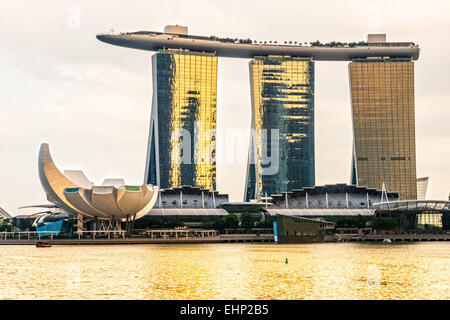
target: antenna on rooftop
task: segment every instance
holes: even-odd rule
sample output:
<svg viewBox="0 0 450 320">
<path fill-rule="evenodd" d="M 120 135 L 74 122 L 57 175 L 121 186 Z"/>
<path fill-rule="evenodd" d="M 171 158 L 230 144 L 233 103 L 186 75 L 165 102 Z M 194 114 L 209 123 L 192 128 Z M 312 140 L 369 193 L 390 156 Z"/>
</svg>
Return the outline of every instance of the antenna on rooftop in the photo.
<svg viewBox="0 0 450 320">
<path fill-rule="evenodd" d="M 265 194 L 265 198 L 266 208 L 268 207 L 268 202 L 267 191 Z"/>
<path fill-rule="evenodd" d="M 214 208 L 216 208 L 215 193 L 214 188 L 214 184 L 212 181 L 211 185 L 212 193 L 213 204 Z"/>
<path fill-rule="evenodd" d="M 382 187 L 381 202 L 383 202 L 384 198 L 385 196 L 386 198 L 386 202 L 390 202 L 389 201 L 386 188 L 385 184 L 383 181 Z"/>
</svg>

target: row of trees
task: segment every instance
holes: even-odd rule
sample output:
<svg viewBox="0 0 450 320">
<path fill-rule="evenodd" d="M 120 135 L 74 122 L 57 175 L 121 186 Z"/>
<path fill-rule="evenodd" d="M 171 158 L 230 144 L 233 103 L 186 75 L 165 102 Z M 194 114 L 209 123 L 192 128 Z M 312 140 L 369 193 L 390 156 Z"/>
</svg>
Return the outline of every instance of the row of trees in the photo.
<svg viewBox="0 0 450 320">
<path fill-rule="evenodd" d="M 240 218 L 234 214 L 230 214 L 218 220 L 211 220 L 203 222 L 202 228 L 207 229 L 221 230 L 230 229 L 235 230 L 238 228 L 243 228 L 247 230 L 254 228 L 272 228 L 273 224 L 274 218 L 266 218 L 265 221 L 257 221 L 251 214 L 247 213 L 240 214 Z M 165 229 L 169 229 L 186 226 L 183 222 L 177 219 L 154 219 L 147 221 L 145 227 L 156 229 L 160 228 Z"/>
<path fill-rule="evenodd" d="M 251 44 L 254 42 L 250 39 L 246 39 L 230 38 L 221 38 L 214 36 L 210 36 L 210 39 L 217 40 L 222 42 L 235 43 L 242 43 Z"/>
<path fill-rule="evenodd" d="M 184 226 L 184 223 L 176 219 L 156 219 L 154 220 L 150 220 L 149 223 L 148 227 L 155 229 L 161 228 L 166 229 L 171 229 Z"/>
<path fill-rule="evenodd" d="M 394 218 L 379 218 L 372 216 L 365 216 L 359 215 L 356 217 L 347 217 L 339 220 L 336 225 L 337 228 L 370 228 L 378 230 L 395 230 L 398 226 L 398 221 Z"/>
<path fill-rule="evenodd" d="M 13 229 L 12 221 L 10 219 L 6 218 L 0 218 L 0 232 L 8 231 L 12 231 Z"/>
<path fill-rule="evenodd" d="M 248 230 L 255 228 L 271 228 L 273 225 L 274 218 L 267 218 L 263 221 L 258 221 L 249 213 L 241 213 L 240 218 L 234 214 L 230 214 L 218 220 L 214 221 L 208 221 L 203 223 L 203 228 L 208 229 L 222 230 L 229 229 L 235 230 L 240 227 Z"/>
<path fill-rule="evenodd" d="M 315 41 L 310 43 L 310 46 L 325 47 L 345 47 L 352 48 L 362 46 L 367 46 L 367 42 L 362 41 L 358 42 L 349 42 L 351 43 L 343 42 L 338 42 L 334 41 L 326 43 L 322 43 L 319 41 Z"/>
<path fill-rule="evenodd" d="M 318 41 L 308 42 L 284 41 L 284 44 L 309 46 L 314 47 L 336 47 L 353 48 L 361 46 L 366 46 L 369 44 L 363 41 L 357 42 L 345 42 L 333 41 L 326 43 L 322 43 Z M 254 40 L 247 38 L 248 39 L 228 38 L 221 38 L 214 36 L 210 36 L 210 39 L 230 43 L 240 43 L 253 44 L 251 43 L 258 44 L 278 44 L 278 41 L 260 41 Z"/>
<path fill-rule="evenodd" d="M 284 41 L 284 44 L 305 46 L 316 47 L 332 47 L 353 48 L 363 46 L 367 46 L 368 44 L 369 43 L 363 41 L 357 42 L 339 42 L 333 41 L 326 43 L 321 43 L 320 41 L 306 42 L 288 41 Z M 275 41 L 259 41 L 259 45 L 260 44 L 276 44 L 279 42 Z M 257 45 L 258 41 L 254 40 L 253 43 Z M 246 40 L 251 42 L 244 42 L 247 43 L 252 43 L 250 39 Z M 240 41 L 239 41 L 239 43 L 245 43 Z M 230 41 L 233 42 L 235 41 Z"/>
</svg>

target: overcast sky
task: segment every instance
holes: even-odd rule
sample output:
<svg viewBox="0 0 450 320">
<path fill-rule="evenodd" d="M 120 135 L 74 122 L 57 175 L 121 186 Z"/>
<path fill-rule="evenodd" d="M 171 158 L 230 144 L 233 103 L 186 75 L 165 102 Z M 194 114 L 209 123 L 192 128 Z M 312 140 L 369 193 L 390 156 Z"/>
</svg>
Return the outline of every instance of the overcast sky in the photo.
<svg viewBox="0 0 450 320">
<path fill-rule="evenodd" d="M 450 188 L 450 66 L 448 59 L 450 48 L 450 5 L 448 1 L 414 0 L 366 1 L 361 0 L 339 1 L 236 0 L 220 1 L 207 0 L 173 1 L 131 0 L 125 1 L 1 0 L 0 8 L 0 205 L 15 215 L 28 212 L 19 210 L 18 206 L 47 202 L 39 181 L 37 166 L 39 145 L 44 142 L 49 143 L 55 162 L 60 169 L 83 169 L 90 179 L 99 184 L 107 177 L 123 177 L 128 184 L 142 184 L 144 174 L 152 92 L 150 59 L 152 52 L 116 47 L 98 41 L 94 35 L 111 30 L 129 32 L 141 30 L 163 31 L 166 24 L 188 25 L 190 34 L 283 41 L 340 41 L 347 42 L 365 40 L 368 33 L 387 33 L 389 41 L 413 41 L 421 46 L 421 58 L 415 65 L 417 166 L 418 177 L 429 176 L 431 182 L 428 197 L 432 199 L 447 199 Z M 317 62 L 315 99 L 316 184 L 349 183 L 352 135 L 347 62 Z M 250 100 L 248 60 L 220 58 L 218 81 L 218 139 L 227 137 L 227 130 L 246 133 L 250 127 Z M 230 194 L 231 201 L 241 201 L 243 197 L 248 138 L 235 145 L 244 157 L 225 158 L 222 150 L 218 150 L 218 190 Z"/>
</svg>

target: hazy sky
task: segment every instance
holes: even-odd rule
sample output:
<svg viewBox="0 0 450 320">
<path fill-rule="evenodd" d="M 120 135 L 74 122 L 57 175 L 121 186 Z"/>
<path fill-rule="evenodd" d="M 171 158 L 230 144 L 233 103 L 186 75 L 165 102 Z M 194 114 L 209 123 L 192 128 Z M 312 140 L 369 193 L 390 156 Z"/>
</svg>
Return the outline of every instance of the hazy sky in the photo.
<svg viewBox="0 0 450 320">
<path fill-rule="evenodd" d="M 144 174 L 152 92 L 150 60 L 151 52 L 116 47 L 98 41 L 94 35 L 113 29 L 117 31 L 134 31 L 143 30 L 162 31 L 166 24 L 188 25 L 190 34 L 226 36 L 259 40 L 326 41 L 336 40 L 345 42 L 365 40 L 368 33 L 388 33 L 388 41 L 412 41 L 418 43 L 422 49 L 420 60 L 415 64 L 417 167 L 418 176 L 430 176 L 431 182 L 428 197 L 432 199 L 446 199 L 450 190 L 450 66 L 448 59 L 450 48 L 450 3 L 446 1 L 397 0 L 381 1 L 319 1 L 264 1 L 218 1 L 208 0 L 172 1 L 130 0 L 126 1 L 2 0 L 0 8 L 0 205 L 15 215 L 28 212 L 19 210 L 18 206 L 46 202 L 38 177 L 37 164 L 39 145 L 47 141 L 59 169 L 83 169 L 90 179 L 99 184 L 107 177 L 124 177 L 128 184 L 142 184 Z M 352 136 L 347 62 L 317 62 L 315 99 L 316 184 L 349 183 Z M 218 139 L 228 136 L 226 130 L 245 133 L 250 127 L 250 100 L 248 60 L 220 58 L 218 82 Z M 243 138 L 235 144 L 243 157 L 228 160 L 218 149 L 218 190 L 230 194 L 231 201 L 241 201 L 243 196 L 248 138 Z"/>
</svg>

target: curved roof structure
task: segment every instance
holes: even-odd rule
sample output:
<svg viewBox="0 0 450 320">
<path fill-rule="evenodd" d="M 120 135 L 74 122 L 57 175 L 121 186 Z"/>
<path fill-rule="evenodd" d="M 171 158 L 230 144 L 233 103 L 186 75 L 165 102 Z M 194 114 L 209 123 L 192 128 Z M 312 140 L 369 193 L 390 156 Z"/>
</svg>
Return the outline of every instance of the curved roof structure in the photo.
<svg viewBox="0 0 450 320">
<path fill-rule="evenodd" d="M 450 201 L 436 200 L 406 200 L 404 201 L 393 201 L 378 203 L 373 204 L 373 207 L 379 210 L 394 211 L 437 211 L 441 212 L 446 211 L 450 211 Z"/>
<path fill-rule="evenodd" d="M 347 193 L 352 194 L 363 194 L 376 195 L 381 194 L 382 191 L 377 189 L 369 188 L 362 186 L 351 185 L 343 184 L 335 184 L 331 185 L 317 186 L 311 187 L 307 187 L 299 189 L 294 189 L 288 192 L 287 193 L 289 195 L 296 195 L 303 196 L 307 193 L 310 195 L 319 195 L 327 193 L 330 194 L 343 194 Z M 387 196 L 390 198 L 394 198 L 398 199 L 398 192 L 387 192 Z M 284 197 L 286 193 L 282 193 L 284 194 L 273 194 L 271 197 L 275 199 Z"/>
<path fill-rule="evenodd" d="M 44 189 L 47 194 L 48 200 L 56 204 L 68 212 L 79 214 L 94 218 L 109 220 L 120 220 L 125 221 L 127 218 L 134 217 L 138 219 L 148 213 L 153 207 L 158 196 L 158 187 L 149 185 L 135 186 L 129 186 L 125 185 L 123 179 L 106 179 L 104 183 L 111 185 L 94 186 L 90 186 L 89 181 L 81 171 L 71 171 L 68 178 L 58 170 L 51 157 L 48 144 L 42 144 L 40 149 L 39 158 L 39 174 L 41 183 Z M 77 181 L 84 185 L 84 187 L 75 183 Z M 75 178 L 73 182 L 69 177 Z"/>
<path fill-rule="evenodd" d="M 57 205 L 53 204 L 42 204 L 40 205 L 31 205 L 23 206 L 19 207 L 19 209 L 36 208 L 43 208 L 52 209 L 61 208 Z"/>
<path fill-rule="evenodd" d="M 314 217 L 327 216 L 359 216 L 357 215 L 366 216 L 370 216 L 374 215 L 375 211 L 374 209 L 295 209 L 273 208 L 267 208 L 266 210 L 270 215 L 274 215 L 278 214 L 290 216 L 310 216 Z"/>
<path fill-rule="evenodd" d="M 113 186 L 119 188 L 125 185 L 125 183 L 124 179 L 120 178 L 118 179 L 105 179 L 102 184 L 102 186 Z"/>
<path fill-rule="evenodd" d="M 317 61 L 321 60 L 328 61 L 347 61 L 359 58 L 381 57 L 410 58 L 414 60 L 418 60 L 420 53 L 420 48 L 413 43 L 372 43 L 363 46 L 349 47 L 311 46 L 264 44 L 237 42 L 231 39 L 220 39 L 216 37 L 208 37 L 146 31 L 129 33 L 122 33 L 117 35 L 111 34 L 101 34 L 97 35 L 97 39 L 103 42 L 119 46 L 143 50 L 154 51 L 165 49 L 169 49 L 184 50 L 198 52 L 210 52 L 222 57 L 243 58 L 253 58 L 256 56 L 262 56 L 275 55 L 297 57 L 311 57 Z"/>
<path fill-rule="evenodd" d="M 79 170 L 65 170 L 64 172 L 64 176 L 76 184 L 84 188 L 90 188 L 94 185 L 93 184 L 86 176 L 83 171 Z"/>
<path fill-rule="evenodd" d="M 168 209 L 162 208 L 154 208 L 149 212 L 148 216 L 170 216 L 174 217 L 185 216 L 227 216 L 228 212 L 223 209 L 219 208 L 210 208 L 206 209 L 200 208 L 186 208 L 182 209 L 172 208 Z"/>
<path fill-rule="evenodd" d="M 1 207 L 0 208 L 0 217 L 10 219 L 12 219 L 12 217 L 6 210 Z"/>
</svg>

